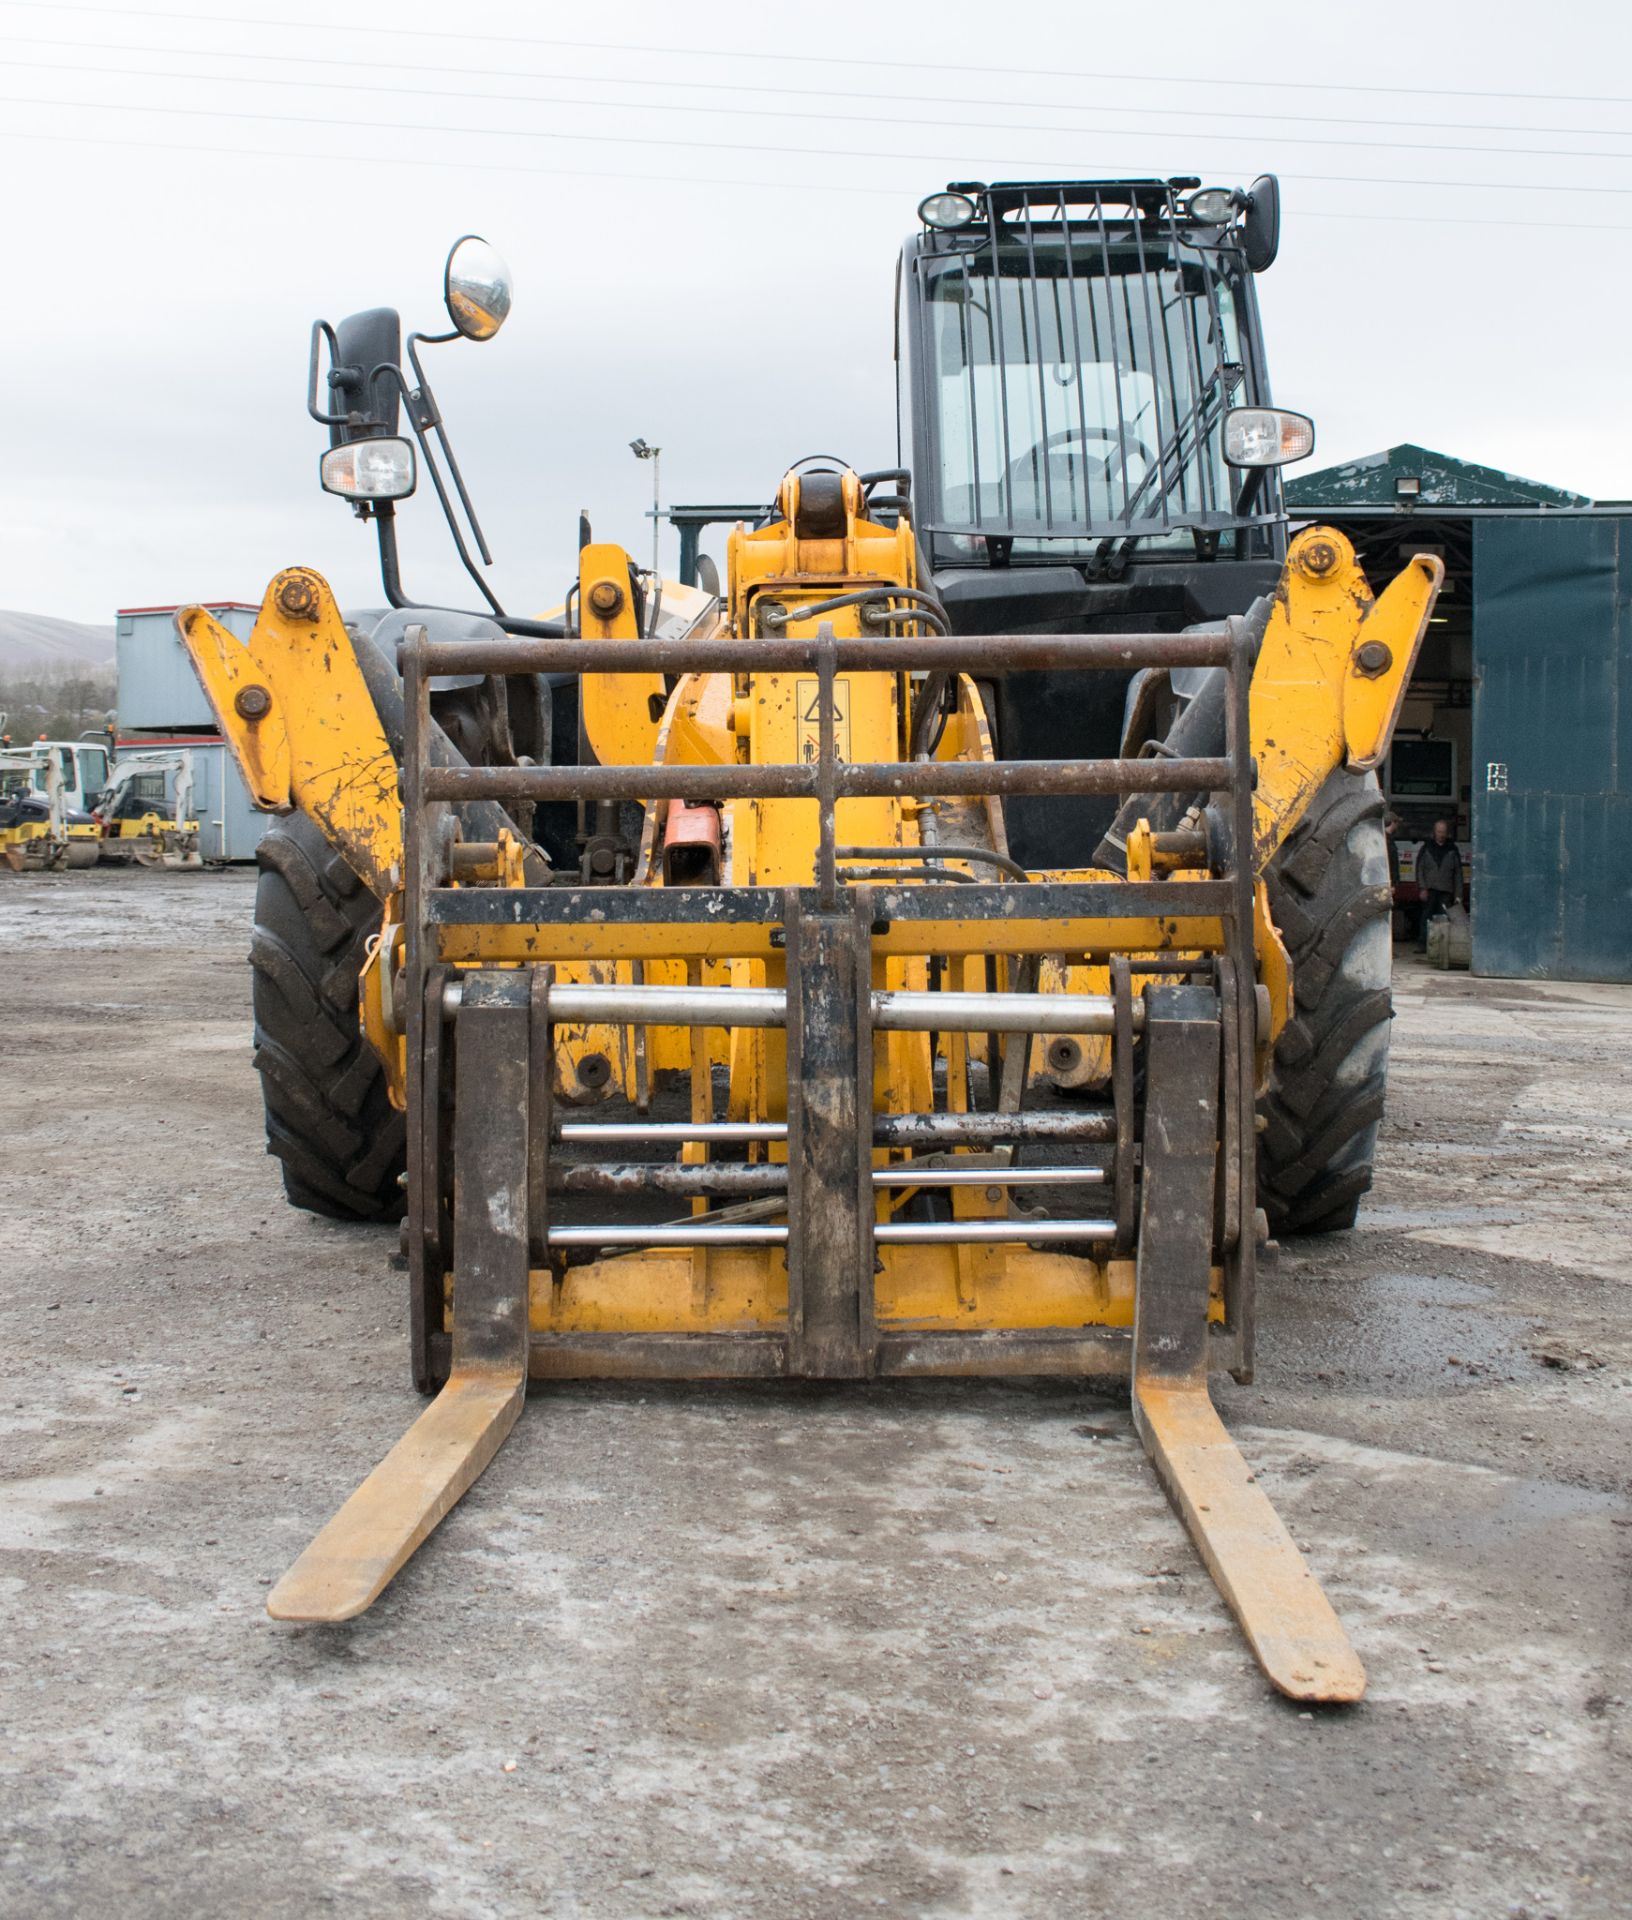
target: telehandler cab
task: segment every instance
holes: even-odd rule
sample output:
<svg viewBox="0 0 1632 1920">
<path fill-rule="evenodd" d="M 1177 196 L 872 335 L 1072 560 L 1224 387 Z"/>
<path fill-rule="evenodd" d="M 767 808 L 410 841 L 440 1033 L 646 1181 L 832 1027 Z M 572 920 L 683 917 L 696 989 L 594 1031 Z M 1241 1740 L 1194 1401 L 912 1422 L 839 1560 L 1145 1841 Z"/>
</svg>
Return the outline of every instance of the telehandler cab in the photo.
<svg viewBox="0 0 1632 1920">
<path fill-rule="evenodd" d="M 351 629 L 315 571 L 279 573 L 246 643 L 191 606 L 177 623 L 258 805 L 289 817 L 265 838 L 255 938 L 257 1061 L 290 1199 L 328 1214 L 405 1218 L 413 1377 L 435 1400 L 272 1591 L 275 1618 L 338 1622 L 366 1609 L 495 1453 L 534 1380 L 1054 1375 L 1129 1382 L 1137 1431 L 1273 1685 L 1301 1701 L 1356 1700 L 1365 1676 L 1321 1590 L 1212 1408 L 1208 1370 L 1252 1373 L 1255 1263 L 1271 1232 L 1347 1225 L 1368 1179 L 1387 1039 L 1387 879 L 1374 780 L 1442 575 L 1419 556 L 1375 599 L 1342 536 L 1316 527 L 1289 541 L 1277 469 L 1313 446 L 1309 421 L 1271 406 L 1252 285 L 1277 250 L 1277 190 L 1268 178 L 1244 193 L 1185 180 L 954 186 L 927 199 L 901 262 L 898 467 L 868 474 L 822 456 L 790 467 L 762 517 L 731 532 L 720 592 L 658 580 L 583 528 L 577 577 L 555 617 L 504 612 L 469 549 L 488 555 L 419 357 L 389 309 L 314 328 L 309 408 L 330 432 L 322 480 L 376 525 L 390 615 Z M 487 613 L 416 606 L 401 583 L 392 513 L 424 462 Z M 454 333 L 489 338 L 510 309 L 509 274 L 487 243 L 467 236 L 450 253 L 444 289 Z"/>
</svg>

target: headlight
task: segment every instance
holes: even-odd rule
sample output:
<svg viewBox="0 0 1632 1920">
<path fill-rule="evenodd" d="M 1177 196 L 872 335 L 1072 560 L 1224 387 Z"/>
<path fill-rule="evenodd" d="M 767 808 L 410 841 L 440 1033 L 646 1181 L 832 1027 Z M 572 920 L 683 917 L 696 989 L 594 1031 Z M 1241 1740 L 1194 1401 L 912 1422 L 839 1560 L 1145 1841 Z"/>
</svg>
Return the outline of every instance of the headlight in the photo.
<svg viewBox="0 0 1632 1920">
<path fill-rule="evenodd" d="M 1225 224 L 1231 219 L 1235 206 L 1235 195 L 1231 189 L 1204 189 L 1191 195 L 1184 208 L 1189 218 L 1208 224 Z"/>
<path fill-rule="evenodd" d="M 355 501 L 397 500 L 413 494 L 416 484 L 416 463 L 413 445 L 405 438 L 390 437 L 361 440 L 331 449 L 322 455 L 320 470 L 322 489 Z"/>
<path fill-rule="evenodd" d="M 929 195 L 919 204 L 918 213 L 924 224 L 933 228 L 947 230 L 960 228 L 969 224 L 975 219 L 977 211 L 976 203 L 966 194 L 948 191 Z"/>
<path fill-rule="evenodd" d="M 1230 466 L 1246 468 L 1276 467 L 1303 459 L 1313 452 L 1315 441 L 1314 422 L 1299 413 L 1273 408 L 1240 408 L 1227 411 L 1224 421 L 1224 458 Z"/>
</svg>

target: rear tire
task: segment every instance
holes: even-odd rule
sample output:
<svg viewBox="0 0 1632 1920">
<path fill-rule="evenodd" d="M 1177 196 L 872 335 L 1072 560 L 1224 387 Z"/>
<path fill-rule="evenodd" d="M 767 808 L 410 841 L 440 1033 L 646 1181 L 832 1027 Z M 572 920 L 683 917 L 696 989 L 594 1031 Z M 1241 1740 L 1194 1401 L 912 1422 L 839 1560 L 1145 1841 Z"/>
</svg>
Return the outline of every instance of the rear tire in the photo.
<svg viewBox="0 0 1632 1920">
<path fill-rule="evenodd" d="M 1389 868 L 1382 827 L 1383 803 L 1376 777 L 1337 771 L 1327 779 L 1266 875 L 1271 913 L 1291 956 L 1295 1014 L 1276 1044 L 1271 1087 L 1260 1103 L 1258 1190 L 1272 1231 L 1283 1236 L 1345 1229 L 1354 1226 L 1360 1199 L 1372 1184 L 1375 1144 L 1384 1102 L 1392 1005 Z"/>
<path fill-rule="evenodd" d="M 405 1211 L 399 1176 L 405 1165 L 405 1117 L 390 1106 L 382 1067 L 359 1031 L 357 991 L 368 939 L 379 930 L 381 905 L 311 821 L 297 813 L 267 830 L 256 853 L 260 871 L 252 940 L 255 1065 L 261 1077 L 268 1151 L 279 1159 L 289 1203 L 330 1219 L 393 1222 Z"/>
</svg>

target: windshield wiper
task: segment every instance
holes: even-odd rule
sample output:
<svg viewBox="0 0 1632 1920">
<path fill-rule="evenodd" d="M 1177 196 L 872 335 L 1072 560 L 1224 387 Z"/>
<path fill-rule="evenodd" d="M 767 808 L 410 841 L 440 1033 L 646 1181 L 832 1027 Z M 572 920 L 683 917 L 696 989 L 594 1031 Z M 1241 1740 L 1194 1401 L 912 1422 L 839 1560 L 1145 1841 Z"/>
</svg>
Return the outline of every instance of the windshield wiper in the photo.
<svg viewBox="0 0 1632 1920">
<path fill-rule="evenodd" d="M 1157 462 L 1125 502 L 1125 513 L 1129 520 L 1154 480 L 1160 483 L 1151 505 L 1161 509 L 1184 475 L 1184 440 L 1194 431 L 1194 449 L 1200 449 L 1212 427 L 1215 415 L 1225 398 L 1223 362 L 1215 366 L 1200 394 L 1158 455 Z M 1140 538 L 1153 537 L 1148 533 L 1130 532 L 1102 538 L 1094 556 L 1094 572 L 1111 571 L 1110 561 L 1113 550 L 1119 549 L 1116 571 Z"/>
</svg>

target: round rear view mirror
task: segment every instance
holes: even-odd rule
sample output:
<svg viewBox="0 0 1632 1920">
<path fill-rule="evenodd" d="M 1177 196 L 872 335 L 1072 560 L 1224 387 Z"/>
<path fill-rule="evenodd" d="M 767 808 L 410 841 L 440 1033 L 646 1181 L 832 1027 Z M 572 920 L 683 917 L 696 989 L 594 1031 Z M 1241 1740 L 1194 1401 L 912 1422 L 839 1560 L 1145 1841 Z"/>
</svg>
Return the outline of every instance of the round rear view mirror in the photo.
<svg viewBox="0 0 1632 1920">
<path fill-rule="evenodd" d="M 509 269 L 499 252 L 479 236 L 467 235 L 455 243 L 449 254 L 445 271 L 445 302 L 454 327 L 461 335 L 474 340 L 486 340 L 496 335 L 511 309 L 512 287 Z"/>
</svg>

